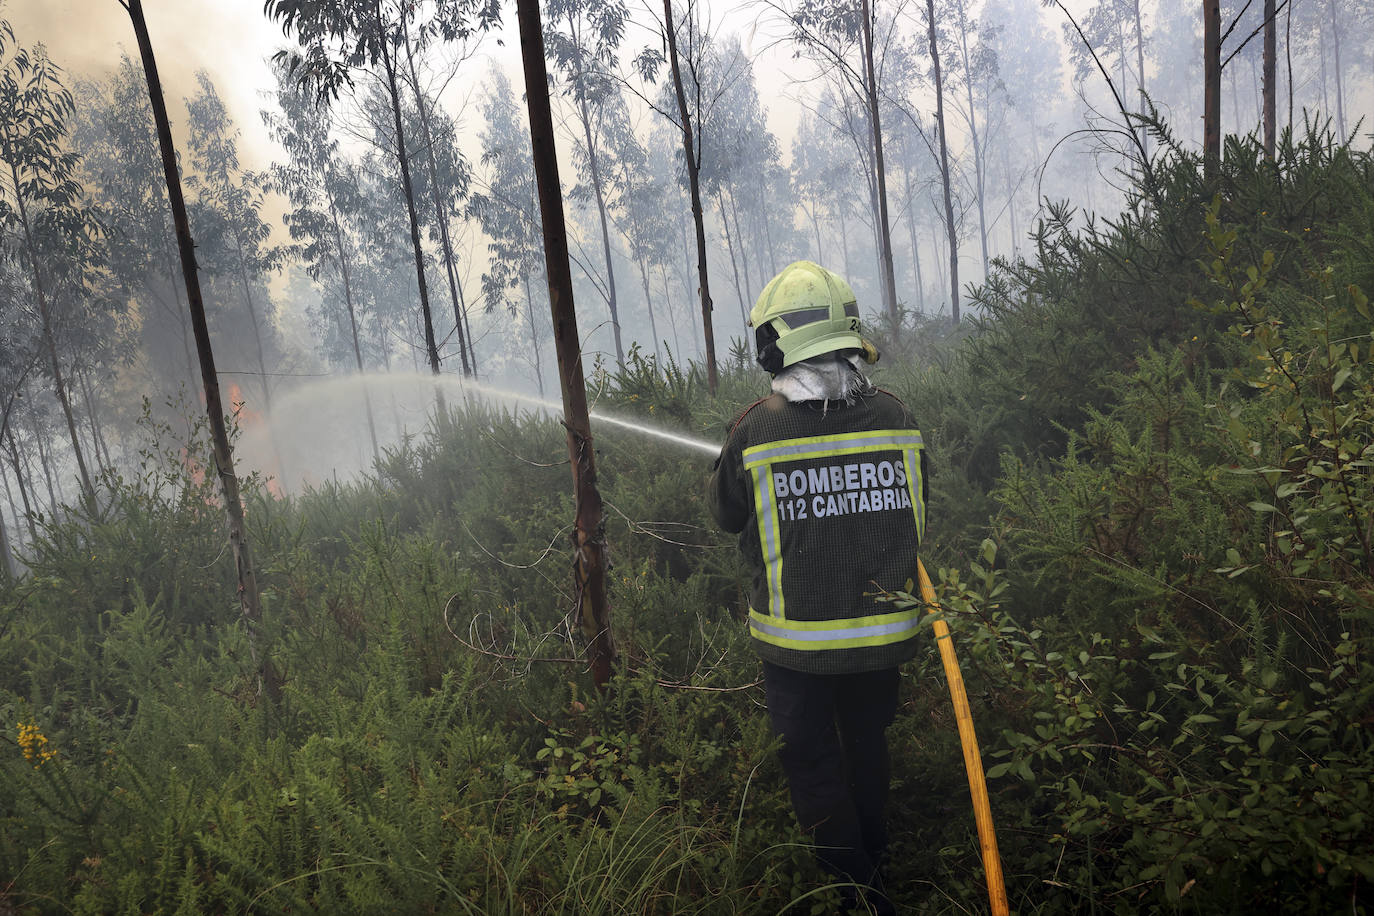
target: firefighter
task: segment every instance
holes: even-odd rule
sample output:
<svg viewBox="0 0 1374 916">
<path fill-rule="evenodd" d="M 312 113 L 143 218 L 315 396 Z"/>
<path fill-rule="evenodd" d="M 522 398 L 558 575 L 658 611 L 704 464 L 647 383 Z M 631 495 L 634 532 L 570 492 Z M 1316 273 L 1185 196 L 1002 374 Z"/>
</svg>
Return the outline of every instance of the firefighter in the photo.
<svg viewBox="0 0 1374 916">
<path fill-rule="evenodd" d="M 898 705 L 899 665 L 914 656 L 920 609 L 901 609 L 882 599 L 917 577 L 917 551 L 925 525 L 926 469 L 921 433 L 903 403 L 871 384 L 863 368 L 877 359 L 877 350 L 861 336 L 856 296 L 842 277 L 810 261 L 788 264 L 762 291 L 750 315 L 760 364 L 772 377 L 771 394 L 745 409 L 732 426 L 709 483 L 712 512 L 723 529 L 740 534 L 739 547 L 753 576 L 748 619 L 752 642 L 762 661 L 770 723 L 783 742 L 780 754 L 797 820 L 813 836 L 820 865 L 847 882 L 847 904 L 895 912 L 883 891 L 879 869 L 888 840 L 884 817 L 889 784 L 889 756 L 885 732 Z"/>
</svg>

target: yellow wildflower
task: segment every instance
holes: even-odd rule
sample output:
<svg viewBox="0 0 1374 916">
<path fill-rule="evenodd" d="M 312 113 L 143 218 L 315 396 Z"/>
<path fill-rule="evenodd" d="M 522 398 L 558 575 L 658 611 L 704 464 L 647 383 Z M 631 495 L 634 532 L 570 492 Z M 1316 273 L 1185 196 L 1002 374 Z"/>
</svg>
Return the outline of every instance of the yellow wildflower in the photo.
<svg viewBox="0 0 1374 916">
<path fill-rule="evenodd" d="M 36 768 L 56 757 L 56 749 L 51 747 L 48 739 L 34 722 L 18 724 L 18 743 L 24 753 L 25 759 L 33 763 Z"/>
</svg>

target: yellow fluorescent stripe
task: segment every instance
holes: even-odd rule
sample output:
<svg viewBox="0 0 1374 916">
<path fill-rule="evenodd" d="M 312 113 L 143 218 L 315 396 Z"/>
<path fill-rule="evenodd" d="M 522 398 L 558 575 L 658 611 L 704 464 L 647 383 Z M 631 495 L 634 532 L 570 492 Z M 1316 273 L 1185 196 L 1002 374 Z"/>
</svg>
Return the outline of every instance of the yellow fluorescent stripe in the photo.
<svg viewBox="0 0 1374 916">
<path fill-rule="evenodd" d="M 793 461 L 822 457 L 840 457 L 874 451 L 910 449 L 923 447 L 923 439 L 918 431 L 890 429 L 781 440 L 748 448 L 742 452 L 746 469 L 780 460 Z"/>
<path fill-rule="evenodd" d="M 920 617 L 920 610 L 916 608 L 886 614 L 828 620 L 786 620 L 784 625 L 790 629 L 801 631 L 811 631 L 844 630 L 867 627 L 875 627 L 915 620 Z M 777 620 L 750 607 L 749 613 L 772 626 L 780 626 Z"/>
</svg>

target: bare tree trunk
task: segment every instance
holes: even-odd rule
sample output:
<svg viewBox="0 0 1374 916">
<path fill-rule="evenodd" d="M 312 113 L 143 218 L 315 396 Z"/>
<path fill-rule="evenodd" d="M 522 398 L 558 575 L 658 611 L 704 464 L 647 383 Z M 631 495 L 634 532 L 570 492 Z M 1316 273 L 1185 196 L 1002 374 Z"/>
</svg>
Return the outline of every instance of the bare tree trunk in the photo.
<svg viewBox="0 0 1374 916">
<path fill-rule="evenodd" d="M 1328 8 L 1331 23 L 1333 44 L 1333 61 L 1336 107 L 1337 121 L 1337 129 L 1343 140 L 1346 133 L 1346 127 L 1343 102 L 1343 78 L 1341 60 L 1341 48 L 1339 23 L 1337 13 L 1336 0 L 1328 0 Z"/>
<path fill-rule="evenodd" d="M 862 0 L 862 19 L 866 98 L 871 129 L 876 171 L 878 208 L 876 215 L 878 222 L 880 269 L 885 298 L 884 304 L 888 317 L 895 321 L 898 315 L 895 282 L 895 274 L 888 207 L 884 156 L 874 55 L 873 15 L 870 0 Z"/>
<path fill-rule="evenodd" d="M 539 194 L 549 295 L 558 362 L 568 448 L 573 471 L 575 504 L 575 579 L 576 611 L 588 643 L 588 655 L 596 687 L 604 689 L 609 680 L 616 655 L 610 627 L 610 610 L 606 588 L 607 554 L 602 500 L 598 490 L 569 260 L 552 119 L 548 97 L 544 47 L 538 0 L 518 0 L 517 5 L 535 174 Z"/>
<path fill-rule="evenodd" d="M 65 417 L 78 470 L 83 495 L 92 509 L 95 505 L 95 492 L 91 477 L 88 471 L 78 436 L 69 393 L 59 360 L 48 301 L 40 270 L 36 247 L 32 234 L 17 164 L 12 156 L 8 156 L 15 192 L 16 204 L 32 275 L 35 295 L 39 308 L 43 343 L 50 360 L 55 392 Z M 7 126 L 3 126 L 6 147 L 11 145 Z"/>
<path fill-rule="evenodd" d="M 0 514 L 0 553 L 4 557 L 3 579 L 12 579 L 19 575 L 14 552 L 11 546 L 7 530 L 7 525 L 1 512 Z M 0 468 L 0 481 L 3 481 L 8 504 L 13 508 L 7 476 Z M 16 527 L 16 536 L 20 533 Z"/>
<path fill-rule="evenodd" d="M 661 281 L 664 293 L 664 299 L 673 337 L 674 352 L 678 354 L 679 358 L 683 358 L 678 330 L 674 313 L 666 268 L 660 262 L 659 267 Z"/>
<path fill-rule="evenodd" d="M 624 369 L 624 354 L 620 324 L 618 318 L 618 304 L 606 205 L 591 125 L 591 116 L 585 98 L 579 98 L 579 109 L 583 125 L 591 180 L 599 217 L 607 275 L 608 306 L 610 311 L 614 342 L 618 367 Z"/>
<path fill-rule="evenodd" d="M 458 334 L 461 365 L 464 376 L 471 377 L 475 372 L 475 364 L 469 365 L 467 337 L 464 324 L 465 306 L 460 301 L 444 206 L 440 191 L 432 130 L 430 126 L 427 101 L 421 93 L 417 70 L 407 24 L 402 16 L 403 32 L 413 92 L 420 117 L 430 181 L 432 204 L 439 233 L 455 320 L 455 328 Z"/>
<path fill-rule="evenodd" d="M 741 228 L 733 187 L 727 187 L 725 192 L 729 202 L 731 219 L 733 218 L 735 229 L 735 237 L 738 241 L 738 245 L 743 275 L 745 298 L 753 307 L 752 282 L 745 236 Z"/>
<path fill-rule="evenodd" d="M 948 238 L 950 276 L 951 316 L 952 324 L 957 326 L 960 320 L 958 278 L 958 253 L 957 230 L 954 220 L 950 173 L 947 146 L 947 138 L 943 104 L 943 84 L 940 67 L 937 39 L 934 0 L 927 0 L 928 28 L 929 45 L 932 59 L 936 93 L 936 118 L 939 141 L 940 165 L 944 197 L 945 221 Z"/>
<path fill-rule="evenodd" d="M 1147 94 L 1145 72 L 1145 64 L 1143 50 L 1143 26 L 1139 0 L 1133 0 L 1132 7 L 1134 26 L 1138 75 L 1138 92 L 1141 113 L 1146 110 Z M 1148 170 L 1149 146 L 1148 131 L 1143 125 L 1140 129 L 1140 139 L 1142 153 L 1147 161 L 1142 163 L 1142 169 Z"/>
<path fill-rule="evenodd" d="M 541 399 L 545 397 L 545 391 L 542 373 L 542 359 L 539 344 L 539 337 L 528 272 L 522 277 L 524 286 L 528 317 L 531 330 L 531 340 L 535 361 L 535 373 L 538 392 Z"/>
<path fill-rule="evenodd" d="M 1219 0 L 1203 0 L 1204 36 L 1203 42 L 1204 64 L 1204 178 L 1209 183 L 1214 182 L 1219 172 L 1220 156 L 1221 67 L 1220 48 L 1220 11 Z"/>
<path fill-rule="evenodd" d="M 127 0 L 126 7 L 136 33 L 158 135 L 161 155 L 197 348 L 213 445 L 214 458 L 224 498 L 231 547 L 237 571 L 238 596 L 261 691 L 274 701 L 280 698 L 282 681 L 260 643 L 261 604 L 247 536 L 243 510 L 224 413 L 196 267 L 193 242 L 181 187 L 177 160 L 157 69 L 140 0 Z"/>
<path fill-rule="evenodd" d="M 101 468 L 113 468 L 113 463 L 96 407 L 97 403 L 90 380 L 90 371 L 88 369 L 81 372 L 79 376 L 88 422 L 91 428 L 92 438 L 92 446 L 98 474 Z"/>
<path fill-rule="evenodd" d="M 30 533 L 30 544 L 37 544 L 38 536 L 34 519 L 34 511 L 25 481 L 25 474 L 20 462 L 20 458 L 12 428 L 6 429 L 11 461 L 24 510 L 24 518 Z"/>
<path fill-rule="evenodd" d="M 335 203 L 332 192 L 327 191 L 330 213 L 349 321 L 352 346 L 355 357 L 355 364 L 362 383 L 365 412 L 375 465 L 380 465 L 381 457 L 368 385 L 363 364 L 355 307 L 353 297 L 349 261 Z"/>
<path fill-rule="evenodd" d="M 734 246 L 731 235 L 729 219 L 722 194 L 718 187 L 717 192 L 717 205 L 720 213 L 733 275 L 734 285 L 737 295 L 743 327 L 747 338 L 748 316 L 740 283 L 739 271 L 736 260 Z"/>
<path fill-rule="evenodd" d="M 688 175 L 693 218 L 696 233 L 697 251 L 698 292 L 700 297 L 703 337 L 709 391 L 714 395 L 718 387 L 718 372 L 711 314 L 713 307 L 708 284 L 706 239 L 699 183 L 700 161 L 695 147 L 690 116 L 682 80 L 671 0 L 664 0 L 665 28 L 675 92 L 678 104 L 686 167 Z"/>
<path fill-rule="evenodd" d="M 45 445 L 43 431 L 36 413 L 30 412 L 29 419 L 36 449 L 38 453 L 39 465 L 43 475 L 49 497 L 49 512 L 55 515 L 63 500 L 59 498 L 59 494 L 55 490 L 49 455 L 49 451 Z"/>
<path fill-rule="evenodd" d="M 279 446 L 275 430 L 270 421 L 271 409 L 269 375 L 265 367 L 265 358 L 262 334 L 254 298 L 251 292 L 251 286 L 239 231 L 235 225 L 233 233 L 238 264 L 239 277 L 245 303 L 248 310 L 255 343 L 259 375 L 264 396 L 264 421 L 267 425 L 267 436 L 276 464 L 281 483 L 285 487 L 287 478 L 285 465 Z"/>
<path fill-rule="evenodd" d="M 965 78 L 966 100 L 968 108 L 968 123 L 970 131 L 970 145 L 973 153 L 975 176 L 975 193 L 979 222 L 979 228 L 983 273 L 987 275 L 989 268 L 989 252 L 988 248 L 985 203 L 986 164 L 984 154 L 983 143 L 979 135 L 972 87 L 973 77 L 967 44 L 967 30 L 965 8 L 960 4 L 960 32 L 961 52 Z"/>
<path fill-rule="evenodd" d="M 637 259 L 641 277 L 646 306 L 651 324 L 651 332 L 654 338 L 654 349 L 656 360 L 662 365 L 661 341 L 658 334 L 648 275 L 648 270 L 643 258 Z"/>
<path fill-rule="evenodd" d="M 424 259 L 403 127 L 396 73 L 396 64 L 391 55 L 389 41 L 384 29 L 380 0 L 372 0 L 381 53 L 393 115 L 393 125 L 397 147 L 396 153 L 402 179 L 402 189 L 406 204 L 416 271 L 417 292 L 420 302 L 426 351 L 432 375 L 438 376 L 441 370 L 424 267 Z M 442 390 L 436 386 L 436 400 L 441 424 L 446 415 Z"/>
</svg>

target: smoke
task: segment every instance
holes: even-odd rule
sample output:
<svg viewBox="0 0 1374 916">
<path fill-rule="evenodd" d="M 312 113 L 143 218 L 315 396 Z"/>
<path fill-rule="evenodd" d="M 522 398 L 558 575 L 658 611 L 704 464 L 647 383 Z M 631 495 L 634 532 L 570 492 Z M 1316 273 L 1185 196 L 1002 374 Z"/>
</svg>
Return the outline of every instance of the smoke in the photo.
<svg viewBox="0 0 1374 916">
<path fill-rule="evenodd" d="M 265 18 L 259 0 L 144 0 L 144 9 L 174 132 L 181 134 L 186 121 L 184 99 L 195 94 L 197 70 L 209 72 L 235 124 L 243 128 L 240 151 L 246 168 L 263 169 L 276 153 L 264 134 L 257 128 L 263 93 L 273 88 L 273 78 L 264 60 L 285 41 L 277 27 Z M 45 45 L 50 58 L 65 70 L 68 87 L 82 78 L 100 79 L 113 69 L 125 53 L 138 62 L 138 48 L 128 16 L 116 0 L 12 0 L 7 4 L 0 0 L 0 17 L 10 20 L 19 42 L 24 46 Z"/>
</svg>

